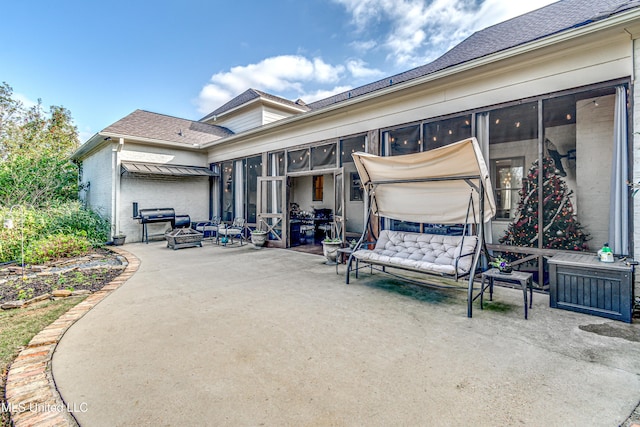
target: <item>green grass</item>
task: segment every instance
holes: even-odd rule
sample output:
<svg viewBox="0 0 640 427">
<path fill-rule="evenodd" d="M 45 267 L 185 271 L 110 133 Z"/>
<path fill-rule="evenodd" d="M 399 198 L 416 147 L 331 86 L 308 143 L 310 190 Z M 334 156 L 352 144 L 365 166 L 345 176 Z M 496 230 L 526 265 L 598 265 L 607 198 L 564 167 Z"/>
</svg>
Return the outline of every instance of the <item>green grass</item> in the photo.
<svg viewBox="0 0 640 427">
<path fill-rule="evenodd" d="M 85 298 L 79 297 L 74 297 L 50 301 L 43 301 L 23 308 L 4 311 L 0 311 L 0 371 L 2 375 L 0 383 L 0 400 L 4 402 L 4 390 L 8 368 L 11 363 L 19 353 L 30 341 L 35 335 Z M 0 417 L 1 426 L 11 426 L 7 413 L 1 412 Z"/>
<path fill-rule="evenodd" d="M 24 308 L 5 311 L 0 311 L 0 346 L 0 367 L 5 367 L 15 358 L 22 347 L 26 346 L 31 339 L 40 331 L 82 300 L 81 298 L 70 298 L 53 301 L 46 301 L 28 306 Z"/>
</svg>

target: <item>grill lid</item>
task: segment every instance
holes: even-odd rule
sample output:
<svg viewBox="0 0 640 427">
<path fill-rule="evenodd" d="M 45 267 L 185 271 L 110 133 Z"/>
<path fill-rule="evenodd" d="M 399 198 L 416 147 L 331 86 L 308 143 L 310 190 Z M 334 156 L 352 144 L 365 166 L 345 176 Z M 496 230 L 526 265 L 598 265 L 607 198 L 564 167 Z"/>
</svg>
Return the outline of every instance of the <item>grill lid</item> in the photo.
<svg viewBox="0 0 640 427">
<path fill-rule="evenodd" d="M 142 223 L 161 222 L 173 222 L 175 219 L 175 210 L 172 208 L 156 208 L 154 209 L 140 209 L 139 213 Z"/>
</svg>

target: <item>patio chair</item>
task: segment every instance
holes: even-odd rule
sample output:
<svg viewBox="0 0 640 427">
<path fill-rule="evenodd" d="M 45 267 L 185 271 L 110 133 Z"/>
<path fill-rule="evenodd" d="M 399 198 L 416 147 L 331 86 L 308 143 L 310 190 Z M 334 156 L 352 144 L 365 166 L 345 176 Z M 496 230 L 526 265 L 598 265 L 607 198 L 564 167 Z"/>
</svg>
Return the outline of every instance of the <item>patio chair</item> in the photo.
<svg viewBox="0 0 640 427">
<path fill-rule="evenodd" d="M 238 238 L 242 247 L 244 236 L 244 231 L 245 219 L 239 217 L 234 219 L 232 224 L 223 228 L 223 224 L 219 225 L 216 237 L 216 242 L 218 245 L 221 240 L 225 247 L 229 241 L 233 244 L 234 242 L 234 238 Z"/>
<path fill-rule="evenodd" d="M 220 217 L 215 217 L 208 221 L 203 221 L 195 223 L 195 230 L 203 233 L 203 239 L 211 239 L 216 238 L 217 240 L 218 229 L 220 225 Z"/>
</svg>

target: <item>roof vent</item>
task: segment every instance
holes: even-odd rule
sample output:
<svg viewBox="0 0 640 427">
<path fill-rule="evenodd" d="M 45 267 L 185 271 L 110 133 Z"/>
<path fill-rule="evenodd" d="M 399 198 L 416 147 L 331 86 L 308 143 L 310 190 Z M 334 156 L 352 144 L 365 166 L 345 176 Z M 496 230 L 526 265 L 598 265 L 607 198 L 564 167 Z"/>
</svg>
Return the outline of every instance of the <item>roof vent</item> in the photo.
<svg viewBox="0 0 640 427">
<path fill-rule="evenodd" d="M 391 86 L 393 83 L 393 79 L 389 79 L 389 85 Z"/>
<path fill-rule="evenodd" d="M 178 135 L 182 137 L 184 136 L 181 128 L 180 130 L 179 128 Z"/>
</svg>

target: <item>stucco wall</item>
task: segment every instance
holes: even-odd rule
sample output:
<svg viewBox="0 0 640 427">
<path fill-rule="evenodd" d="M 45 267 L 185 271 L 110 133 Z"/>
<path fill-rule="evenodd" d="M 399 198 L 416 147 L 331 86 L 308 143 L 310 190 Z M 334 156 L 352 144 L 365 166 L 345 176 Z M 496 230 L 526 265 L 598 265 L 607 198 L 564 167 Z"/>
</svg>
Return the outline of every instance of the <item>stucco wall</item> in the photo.
<svg viewBox="0 0 640 427">
<path fill-rule="evenodd" d="M 119 213 L 121 232 L 127 235 L 127 242 L 133 242 L 140 241 L 142 226 L 136 221 L 132 219 L 132 202 L 138 202 L 139 209 L 156 208 L 174 208 L 177 215 L 188 214 L 192 220 L 203 220 L 208 218 L 209 186 L 209 181 L 207 177 L 196 178 L 159 179 L 155 180 L 141 178 L 123 177 L 121 181 L 121 193 Z M 160 233 L 168 227 L 170 223 L 149 224 L 149 234 Z"/>
<path fill-rule="evenodd" d="M 81 192 L 81 197 L 85 202 L 87 207 L 98 213 L 104 218 L 111 219 L 112 199 L 112 180 L 113 154 L 112 149 L 116 145 L 107 145 L 100 150 L 95 152 L 88 158 L 83 161 L 82 168 L 82 182 L 85 186 L 89 184 L 88 190 Z"/>
</svg>

